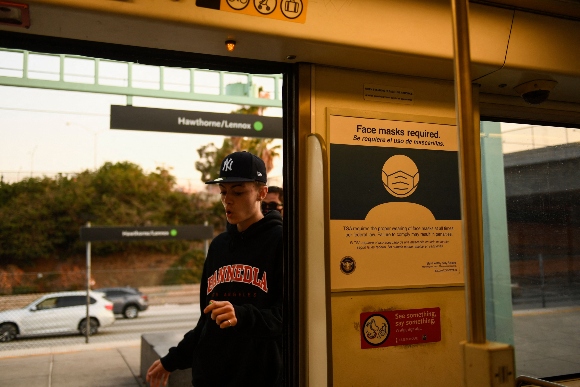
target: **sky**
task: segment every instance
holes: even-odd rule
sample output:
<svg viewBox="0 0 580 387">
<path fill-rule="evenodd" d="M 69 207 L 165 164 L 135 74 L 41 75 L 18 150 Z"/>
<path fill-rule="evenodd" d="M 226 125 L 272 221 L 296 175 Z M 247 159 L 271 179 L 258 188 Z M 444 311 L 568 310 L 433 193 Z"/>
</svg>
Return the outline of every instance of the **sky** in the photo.
<svg viewBox="0 0 580 387">
<path fill-rule="evenodd" d="M 147 173 L 154 172 L 158 166 L 168 169 L 176 177 L 179 188 L 192 192 L 198 192 L 206 189 L 194 164 L 199 158 L 197 149 L 212 142 L 218 147 L 222 145 L 224 136 L 130 131 L 109 129 L 110 105 L 126 105 L 126 96 L 17 87 L 0 86 L 0 175 L 5 182 L 15 182 L 27 177 L 52 177 L 59 173 L 68 174 L 78 173 L 86 169 L 93 170 L 108 162 L 129 161 L 139 165 Z M 502 139 L 505 154 L 540 147 L 580 141 L 580 130 L 572 129 L 510 124 L 502 124 Z M 133 106 L 226 113 L 239 109 L 239 105 L 206 102 L 133 97 Z M 275 159 L 275 169 L 269 173 L 269 185 L 282 185 L 282 158 Z M 270 116 L 282 116 L 281 108 L 266 108 L 264 114 Z M 275 140 L 275 144 L 282 144 L 282 140 Z"/>
<path fill-rule="evenodd" d="M 93 170 L 108 162 L 130 161 L 141 166 L 146 173 L 154 172 L 157 166 L 167 168 L 177 180 L 180 187 L 189 191 L 206 190 L 199 173 L 194 166 L 198 159 L 197 148 L 213 142 L 218 148 L 223 142 L 224 136 L 190 134 L 129 131 L 109 129 L 110 105 L 123 105 L 127 103 L 125 96 L 16 87 L 0 86 L 0 174 L 5 182 L 14 182 L 26 177 L 54 176 L 58 173 L 75 173 L 86 169 Z M 241 107 L 237 105 L 204 102 L 133 97 L 133 106 L 155 107 L 171 109 L 229 113 Z M 269 185 L 282 185 L 282 161 L 279 157 L 269 175 Z M 281 108 L 267 108 L 263 115 L 282 116 Z M 275 140 L 275 144 L 282 144 L 282 140 Z"/>
</svg>

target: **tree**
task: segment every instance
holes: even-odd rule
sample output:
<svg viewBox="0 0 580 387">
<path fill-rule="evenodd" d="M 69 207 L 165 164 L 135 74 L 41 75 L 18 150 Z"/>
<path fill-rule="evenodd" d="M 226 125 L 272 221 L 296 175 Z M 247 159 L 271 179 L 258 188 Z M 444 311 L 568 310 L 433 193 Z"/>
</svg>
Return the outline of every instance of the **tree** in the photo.
<svg viewBox="0 0 580 387">
<path fill-rule="evenodd" d="M 264 161 L 268 173 L 273 169 L 275 158 L 280 156 L 278 150 L 282 147 L 279 145 L 271 145 L 274 139 L 265 139 L 238 137 L 225 138 L 221 148 L 217 148 L 214 143 L 204 145 L 197 149 L 199 160 L 195 164 L 195 169 L 201 172 L 201 181 L 205 182 L 219 177 L 219 171 L 222 160 L 229 154 L 235 152 L 244 150 L 256 155 Z"/>
<path fill-rule="evenodd" d="M 219 225 L 218 217 L 212 203 L 208 203 L 202 195 L 182 192 L 175 189 L 175 179 L 168 170 L 161 168 L 147 174 L 138 165 L 128 162 L 106 163 L 96 171 L 84 171 L 69 177 L 60 175 L 54 178 L 31 178 L 11 184 L 0 182 L 0 263 L 33 263 L 39 259 L 54 259 L 63 260 L 83 252 L 84 244 L 79 241 L 79 228 L 89 221 L 96 226 L 135 226 L 158 225 L 203 224 L 206 220 L 211 224 Z M 183 242 L 129 242 L 125 244 L 100 242 L 93 245 L 94 252 L 103 254 L 145 248 L 157 251 L 180 250 L 184 248 Z"/>
<path fill-rule="evenodd" d="M 224 139 L 223 145 L 219 148 L 212 142 L 197 149 L 199 160 L 195 163 L 195 167 L 201 174 L 201 181 L 204 182 L 219 177 L 219 169 L 222 161 L 227 155 L 237 151 L 245 150 L 261 158 L 264 162 L 266 167 L 266 171 L 269 172 L 274 168 L 274 159 L 280 156 L 279 150 L 281 145 L 272 145 L 273 139 L 238 137 L 230 137 Z M 261 107 L 253 106 L 249 107 L 243 107 L 231 113 L 237 114 L 249 114 L 258 115 L 261 111 Z"/>
</svg>

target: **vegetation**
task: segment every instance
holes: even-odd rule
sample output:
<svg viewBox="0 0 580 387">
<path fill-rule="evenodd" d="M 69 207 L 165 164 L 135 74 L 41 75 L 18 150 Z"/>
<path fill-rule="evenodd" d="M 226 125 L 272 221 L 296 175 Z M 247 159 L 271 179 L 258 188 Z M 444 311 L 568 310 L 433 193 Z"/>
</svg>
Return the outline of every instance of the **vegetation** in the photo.
<svg viewBox="0 0 580 387">
<path fill-rule="evenodd" d="M 267 173 L 273 169 L 273 162 L 275 158 L 280 156 L 280 145 L 272 145 L 273 139 L 237 137 L 231 137 L 225 139 L 220 149 L 213 143 L 205 145 L 197 149 L 199 160 L 195 163 L 195 167 L 201 174 L 201 180 L 204 182 L 219 177 L 219 171 L 222 160 L 229 154 L 238 151 L 244 150 L 260 157 L 265 163 Z M 262 107 L 254 106 L 249 107 L 244 107 L 232 112 L 239 114 L 260 115 Z"/>
<path fill-rule="evenodd" d="M 225 138 L 222 147 L 218 148 L 212 143 L 203 146 L 198 149 L 199 160 L 195 164 L 195 168 L 201 172 L 201 180 L 205 182 L 219 177 L 219 173 L 221 162 L 228 154 L 241 150 L 245 150 L 260 157 L 265 162 L 267 173 L 273 169 L 273 160 L 280 155 L 278 151 L 281 145 L 272 146 L 273 139 L 244 138 L 240 137 Z"/>
<path fill-rule="evenodd" d="M 175 179 L 166 169 L 158 168 L 155 172 L 147 174 L 137 165 L 129 162 L 107 163 L 96 171 L 84 171 L 71 177 L 61 176 L 54 178 L 31 178 L 11 184 L 0 182 L 0 260 L 5 264 L 30 265 L 39 259 L 62 259 L 84 253 L 85 245 L 79 241 L 79 229 L 89 221 L 94 225 L 105 226 L 131 225 L 135 226 L 158 225 L 200 224 L 206 222 L 221 230 L 224 224 L 220 206 L 207 202 L 202 195 L 183 192 L 175 189 Z M 95 243 L 92 249 L 97 254 L 109 254 L 130 249 L 142 249 L 175 254 L 184 253 L 190 244 L 182 242 L 159 242 Z"/>
<path fill-rule="evenodd" d="M 29 178 L 13 183 L 5 183 L 0 178 L 0 294 L 9 294 L 80 289 L 86 284 L 85 264 L 86 244 L 79 239 L 80 228 L 89 222 L 94 226 L 142 226 L 208 224 L 214 227 L 215 232 L 221 232 L 225 226 L 225 215 L 220 200 L 208 200 L 207 193 L 188 193 L 176 187 L 176 179 L 167 169 L 157 168 L 155 172 L 145 173 L 140 166 L 129 162 L 107 163 L 95 171 L 86 170 L 70 176 L 60 175 L 55 177 Z M 115 274 L 94 273 L 101 284 L 138 278 L 143 282 L 174 284 L 199 282 L 205 256 L 200 241 L 134 241 L 130 242 L 96 242 L 91 244 L 93 256 L 114 258 L 130 265 L 129 260 L 153 258 L 139 273 L 118 273 L 122 279 Z M 270 171 L 279 146 L 271 146 L 272 139 L 227 138 L 219 149 L 212 143 L 197 149 L 201 160 L 195 164 L 204 181 L 218 177 L 221 160 L 229 153 L 244 149 L 262 157 Z M 153 257 L 170 257 L 171 262 L 158 263 Z M 158 277 L 153 271 L 163 266 Z M 43 274 L 38 266 L 49 267 Z M 132 268 L 126 265 L 125 271 Z"/>
<path fill-rule="evenodd" d="M 176 261 L 174 263 L 170 269 L 166 271 L 163 280 L 163 285 L 188 284 L 195 283 L 199 283 L 201 279 L 205 257 L 205 252 L 201 250 L 190 250 L 184 254 Z"/>
</svg>

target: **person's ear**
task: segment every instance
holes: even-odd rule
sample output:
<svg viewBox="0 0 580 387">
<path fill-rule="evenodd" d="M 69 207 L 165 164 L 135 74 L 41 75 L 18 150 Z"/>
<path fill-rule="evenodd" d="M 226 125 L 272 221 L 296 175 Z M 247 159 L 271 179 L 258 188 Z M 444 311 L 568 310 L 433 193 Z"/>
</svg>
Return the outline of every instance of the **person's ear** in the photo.
<svg viewBox="0 0 580 387">
<path fill-rule="evenodd" d="M 268 191 L 268 190 L 267 186 L 261 186 L 259 190 L 258 189 L 258 194 L 257 201 L 263 201 L 267 195 Z"/>
</svg>

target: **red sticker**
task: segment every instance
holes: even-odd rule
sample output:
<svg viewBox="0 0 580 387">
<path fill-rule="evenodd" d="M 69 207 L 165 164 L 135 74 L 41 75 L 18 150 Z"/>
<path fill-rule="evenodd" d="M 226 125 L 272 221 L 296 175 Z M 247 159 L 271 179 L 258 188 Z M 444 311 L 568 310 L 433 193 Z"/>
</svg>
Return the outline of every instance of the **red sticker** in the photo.
<svg viewBox="0 0 580 387">
<path fill-rule="evenodd" d="M 405 345 L 421 344 L 441 341 L 440 308 L 426 308 L 424 309 L 398 310 L 393 311 L 367 312 L 360 314 L 361 334 L 361 349 L 376 348 L 392 346 Z"/>
</svg>

